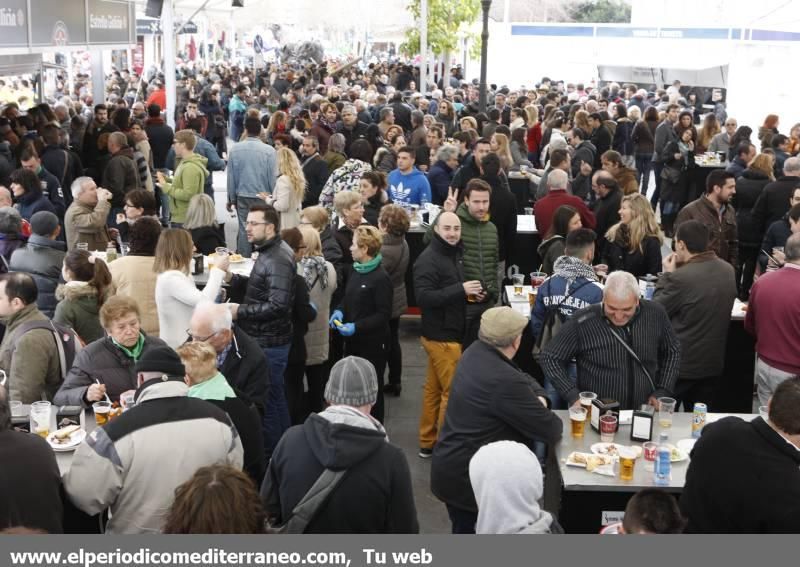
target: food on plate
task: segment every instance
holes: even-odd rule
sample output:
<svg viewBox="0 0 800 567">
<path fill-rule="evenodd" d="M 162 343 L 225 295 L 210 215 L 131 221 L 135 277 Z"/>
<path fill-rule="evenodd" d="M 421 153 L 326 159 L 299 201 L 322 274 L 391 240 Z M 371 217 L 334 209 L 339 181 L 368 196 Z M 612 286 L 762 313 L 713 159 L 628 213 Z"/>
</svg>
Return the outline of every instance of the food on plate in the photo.
<svg viewBox="0 0 800 567">
<path fill-rule="evenodd" d="M 614 444 L 608 444 L 598 447 L 598 453 L 602 455 L 614 456 L 618 456 L 618 447 Z"/>
<path fill-rule="evenodd" d="M 241 262 L 243 259 L 243 255 L 237 253 L 235 254 L 230 255 L 230 261 L 235 263 L 236 262 Z"/>
<path fill-rule="evenodd" d="M 72 435 L 80 430 L 80 426 L 76 425 L 72 425 L 65 427 L 58 430 L 53 434 L 53 442 L 59 444 L 64 444 L 69 443 Z"/>
<path fill-rule="evenodd" d="M 671 449 L 671 461 L 679 461 L 683 459 L 684 455 L 679 448 L 672 446 Z"/>
<path fill-rule="evenodd" d="M 586 453 L 575 452 L 570 454 L 568 461 L 569 464 L 585 465 L 587 471 L 590 472 L 601 466 L 609 464 L 613 462 L 609 456 L 603 455 L 598 455 Z"/>
</svg>

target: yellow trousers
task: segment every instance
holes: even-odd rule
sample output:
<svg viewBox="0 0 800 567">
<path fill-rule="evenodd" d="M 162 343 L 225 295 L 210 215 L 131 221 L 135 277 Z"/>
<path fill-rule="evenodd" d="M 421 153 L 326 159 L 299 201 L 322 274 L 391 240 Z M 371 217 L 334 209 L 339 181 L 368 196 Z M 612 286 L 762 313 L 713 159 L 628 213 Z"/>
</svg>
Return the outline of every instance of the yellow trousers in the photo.
<svg viewBox="0 0 800 567">
<path fill-rule="evenodd" d="M 421 342 L 428 356 L 426 379 L 424 387 L 419 437 L 420 441 L 420 448 L 433 448 L 444 420 L 452 378 L 461 355 L 461 344 L 457 342 L 444 342 L 432 341 L 422 337 Z"/>
</svg>

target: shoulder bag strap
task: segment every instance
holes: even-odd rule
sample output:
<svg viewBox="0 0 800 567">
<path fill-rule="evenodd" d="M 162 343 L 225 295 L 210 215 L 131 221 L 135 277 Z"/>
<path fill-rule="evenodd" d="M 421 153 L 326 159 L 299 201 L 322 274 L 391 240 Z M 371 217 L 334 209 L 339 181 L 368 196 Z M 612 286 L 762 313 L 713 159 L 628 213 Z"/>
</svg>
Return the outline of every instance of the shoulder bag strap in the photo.
<svg viewBox="0 0 800 567">
<path fill-rule="evenodd" d="M 644 373 L 650 383 L 651 386 L 654 392 L 656 387 L 649 372 L 641 360 L 633 349 L 628 345 L 626 341 L 615 332 L 613 328 L 609 329 L 614 338 L 621 344 L 638 364 Z"/>
<path fill-rule="evenodd" d="M 325 503 L 345 475 L 348 470 L 333 471 L 329 469 L 325 469 L 321 475 L 295 507 L 286 525 L 286 533 L 293 534 L 299 534 L 304 533 L 308 525 Z"/>
</svg>

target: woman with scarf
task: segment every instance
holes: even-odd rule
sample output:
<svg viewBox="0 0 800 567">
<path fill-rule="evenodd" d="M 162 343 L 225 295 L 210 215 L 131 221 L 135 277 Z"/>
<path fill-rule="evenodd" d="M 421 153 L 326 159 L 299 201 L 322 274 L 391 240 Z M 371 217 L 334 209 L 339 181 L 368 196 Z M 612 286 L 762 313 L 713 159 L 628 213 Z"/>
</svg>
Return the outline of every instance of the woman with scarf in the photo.
<svg viewBox="0 0 800 567">
<path fill-rule="evenodd" d="M 346 356 L 359 356 L 371 362 L 375 368 L 378 380 L 378 389 L 377 400 L 371 411 L 372 416 L 383 423 L 384 414 L 383 379 L 387 361 L 387 349 L 390 338 L 390 322 L 393 304 L 393 287 L 389 276 L 381 265 L 382 259 L 380 252 L 382 245 L 382 238 L 377 228 L 370 226 L 359 226 L 354 230 L 350 252 L 354 262 L 348 278 L 344 295 L 329 320 L 330 327 L 344 337 L 344 352 Z"/>
<path fill-rule="evenodd" d="M 243 470 L 250 476 L 256 487 L 260 486 L 266 467 L 259 413 L 254 406 L 250 406 L 237 395 L 224 376 L 217 368 L 217 354 L 214 348 L 205 342 L 194 341 L 183 344 L 177 350 L 186 371 L 185 382 L 189 386 L 188 397 L 204 400 L 218 407 L 228 414 L 240 437 L 244 454 Z"/>
<path fill-rule="evenodd" d="M 649 202 L 643 195 L 637 193 L 623 197 L 620 210 L 620 222 L 612 226 L 606 234 L 607 243 L 603 253 L 603 263 L 608 266 L 608 273 L 620 270 L 626 271 L 638 278 L 648 274 L 657 275 L 662 269 L 661 246 L 664 238 Z"/>
<path fill-rule="evenodd" d="M 66 254 L 61 275 L 66 283 L 56 289 L 56 297 L 59 301 L 52 321 L 72 328 L 85 344 L 104 337 L 104 327 L 99 318 L 99 312 L 104 303 L 114 292 L 112 276 L 105 261 L 93 256 L 88 251 L 75 249 Z"/>
<path fill-rule="evenodd" d="M 146 335 L 140 328 L 140 309 L 135 300 L 125 295 L 116 295 L 109 298 L 100 309 L 100 321 L 107 336 L 92 342 L 78 352 L 69 373 L 54 398 L 54 404 L 86 407 L 107 397 L 113 402 L 118 402 L 121 394 L 128 391 L 136 390 L 137 384 L 135 365 L 144 353 L 153 348 L 166 346 L 164 342 L 155 336 Z"/>
<path fill-rule="evenodd" d="M 309 291 L 310 300 L 317 308 L 317 317 L 308 324 L 308 329 L 305 335 L 305 343 L 307 351 L 305 373 L 308 385 L 307 400 L 307 408 L 309 412 L 318 413 L 324 409 L 324 390 L 328 379 L 329 367 L 329 331 L 327 323 L 330 317 L 331 299 L 337 288 L 337 276 L 333 264 L 325 259 L 322 252 L 322 246 L 319 232 L 312 225 L 303 225 L 299 227 L 305 247 L 297 268 L 304 278 Z"/>
<path fill-rule="evenodd" d="M 690 198 L 690 177 L 689 170 L 695 167 L 695 137 L 693 127 L 681 129 L 680 122 L 676 129 L 678 140 L 670 142 L 666 145 L 662 153 L 664 166 L 661 173 L 662 182 L 660 195 L 661 225 L 667 237 L 672 237 L 674 222 L 680 210 Z"/>
</svg>

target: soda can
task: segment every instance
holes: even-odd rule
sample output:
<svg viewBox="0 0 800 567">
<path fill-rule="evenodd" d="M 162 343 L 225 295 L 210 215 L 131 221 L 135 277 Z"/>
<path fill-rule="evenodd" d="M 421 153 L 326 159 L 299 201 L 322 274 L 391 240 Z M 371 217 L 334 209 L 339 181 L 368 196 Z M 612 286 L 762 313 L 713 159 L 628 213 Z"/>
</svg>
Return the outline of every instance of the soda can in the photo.
<svg viewBox="0 0 800 567">
<path fill-rule="evenodd" d="M 706 422 L 707 412 L 707 404 L 698 402 L 694 406 L 693 412 L 692 429 L 692 438 L 699 438 L 702 430 Z"/>
</svg>

